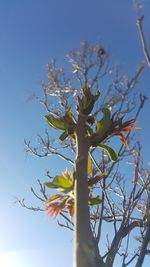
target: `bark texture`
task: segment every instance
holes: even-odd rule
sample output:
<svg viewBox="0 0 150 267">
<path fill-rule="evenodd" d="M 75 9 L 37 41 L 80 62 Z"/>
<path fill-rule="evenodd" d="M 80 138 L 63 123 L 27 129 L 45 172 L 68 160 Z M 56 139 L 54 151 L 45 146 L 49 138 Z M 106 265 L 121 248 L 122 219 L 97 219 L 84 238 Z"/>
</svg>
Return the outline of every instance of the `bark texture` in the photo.
<svg viewBox="0 0 150 267">
<path fill-rule="evenodd" d="M 76 129 L 76 141 L 77 153 L 75 165 L 75 215 L 74 248 L 74 267 L 102 267 L 104 266 L 100 258 L 99 253 L 98 246 L 93 236 L 92 231 L 90 225 L 90 217 L 88 205 L 88 197 L 87 174 L 87 164 L 88 160 L 89 144 L 88 139 L 86 135 L 85 128 L 85 124 L 86 116 L 79 115 L 78 121 Z"/>
</svg>

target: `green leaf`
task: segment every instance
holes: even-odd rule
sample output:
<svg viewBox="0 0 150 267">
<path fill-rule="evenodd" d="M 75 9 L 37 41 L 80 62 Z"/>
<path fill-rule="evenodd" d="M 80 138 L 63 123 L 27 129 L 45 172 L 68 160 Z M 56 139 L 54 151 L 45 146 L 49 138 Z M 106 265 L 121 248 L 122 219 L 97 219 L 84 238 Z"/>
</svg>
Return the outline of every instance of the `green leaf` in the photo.
<svg viewBox="0 0 150 267">
<path fill-rule="evenodd" d="M 50 114 L 48 115 L 46 115 L 45 118 L 50 126 L 56 129 L 65 130 L 66 130 L 66 127 L 64 122 L 62 118 L 61 120 L 59 117 L 59 119 Z"/>
<path fill-rule="evenodd" d="M 91 206 L 100 204 L 102 201 L 103 200 L 99 197 L 101 196 L 97 196 L 97 197 L 89 199 L 88 202 L 89 206 L 90 204 Z"/>
<path fill-rule="evenodd" d="M 101 110 L 104 116 L 103 117 L 101 120 L 96 122 L 96 133 L 100 134 L 101 135 L 102 135 L 109 129 L 111 124 L 112 124 L 111 118 L 111 114 L 109 109 L 105 108 L 101 108 L 103 109 Z"/>
<path fill-rule="evenodd" d="M 87 175 L 89 175 L 92 171 L 92 164 L 90 155 L 88 155 L 87 169 Z"/>
<path fill-rule="evenodd" d="M 99 144 L 98 146 L 103 149 L 105 150 L 109 157 L 111 161 L 115 162 L 116 160 L 117 162 L 118 156 L 117 152 L 116 152 L 110 147 L 104 144 Z"/>
<path fill-rule="evenodd" d="M 96 133 L 99 133 L 102 128 L 103 125 L 102 125 L 101 121 L 97 121 L 96 124 Z"/>
<path fill-rule="evenodd" d="M 71 110 L 70 112 L 71 107 L 68 107 L 68 109 L 65 114 L 64 119 L 69 122 L 72 122 L 72 115 Z"/>
<path fill-rule="evenodd" d="M 57 189 L 57 190 L 65 192 L 68 192 L 69 189 L 69 192 L 72 188 L 72 182 L 67 179 L 63 176 L 55 176 L 54 180 L 51 182 L 46 182 L 43 184 L 49 188 Z"/>
<path fill-rule="evenodd" d="M 62 142 L 63 141 L 68 137 L 68 133 L 66 131 L 62 133 L 59 138 Z"/>
</svg>

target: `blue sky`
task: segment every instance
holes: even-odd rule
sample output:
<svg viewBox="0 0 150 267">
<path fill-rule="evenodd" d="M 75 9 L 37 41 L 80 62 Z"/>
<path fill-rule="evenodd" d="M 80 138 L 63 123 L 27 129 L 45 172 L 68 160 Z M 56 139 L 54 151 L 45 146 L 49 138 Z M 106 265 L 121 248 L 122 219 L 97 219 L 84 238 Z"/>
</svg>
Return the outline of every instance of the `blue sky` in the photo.
<svg viewBox="0 0 150 267">
<path fill-rule="evenodd" d="M 72 263 L 72 234 L 58 227 L 56 222 L 49 220 L 43 213 L 32 213 L 14 204 L 14 196 L 23 197 L 30 203 L 35 203 L 30 193 L 30 186 L 36 186 L 36 179 L 42 177 L 48 168 L 53 168 L 57 171 L 56 159 L 41 160 L 26 155 L 24 145 L 24 138 L 32 140 L 36 140 L 36 134 L 44 132 L 45 124 L 42 117 L 44 112 L 39 104 L 35 101 L 27 101 L 34 94 L 39 94 L 40 90 L 39 81 L 45 77 L 45 66 L 53 56 L 58 59 L 59 63 L 63 63 L 64 56 L 70 49 L 78 47 L 81 40 L 86 39 L 93 43 L 99 41 L 111 52 L 114 62 L 121 65 L 121 70 L 130 74 L 134 73 L 136 65 L 144 59 L 136 26 L 136 14 L 131 0 L 92 0 L 78 0 L 74 1 L 70 0 L 12 0 L 0 0 L 0 109 L 1 113 L 0 120 L 1 129 L 0 138 L 0 179 L 1 183 L 0 192 L 0 208 L 1 212 L 0 233 L 0 264 L 4 267 L 42 267 L 55 266 L 70 267 Z M 146 162 L 150 161 L 147 141 L 149 137 L 150 127 L 147 121 L 147 115 L 150 111 L 149 103 L 147 103 L 145 109 L 141 115 L 138 123 L 143 129 L 140 134 L 143 146 L 143 151 Z M 144 73 L 139 86 L 144 93 L 149 95 L 149 79 L 150 69 L 147 68 Z M 150 5 L 150 1 L 145 1 L 145 10 L 144 8 L 145 18 L 144 25 L 148 39 L 149 35 L 150 14 L 149 16 Z"/>
</svg>

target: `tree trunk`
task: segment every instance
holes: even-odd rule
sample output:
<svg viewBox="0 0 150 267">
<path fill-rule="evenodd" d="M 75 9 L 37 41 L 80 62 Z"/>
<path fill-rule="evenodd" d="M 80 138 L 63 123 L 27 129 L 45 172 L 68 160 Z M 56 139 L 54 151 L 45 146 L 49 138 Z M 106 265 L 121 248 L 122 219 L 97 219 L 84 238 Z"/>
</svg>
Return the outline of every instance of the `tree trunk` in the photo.
<svg viewBox="0 0 150 267">
<path fill-rule="evenodd" d="M 135 267 L 142 267 L 145 257 L 147 253 L 147 248 L 148 244 L 150 241 L 150 199 L 148 200 L 147 211 L 147 228 L 145 234 L 140 250 L 139 256 L 136 264 Z"/>
<path fill-rule="evenodd" d="M 103 267 L 103 263 L 101 262 L 98 249 L 98 245 L 97 245 L 92 232 L 90 224 L 90 217 L 88 205 L 88 197 L 87 174 L 87 166 L 89 147 L 88 139 L 86 135 L 85 128 L 85 116 L 79 115 L 78 121 L 76 129 L 76 144 L 77 152 L 75 166 L 75 220 L 74 243 L 74 260 L 73 267 Z"/>
</svg>

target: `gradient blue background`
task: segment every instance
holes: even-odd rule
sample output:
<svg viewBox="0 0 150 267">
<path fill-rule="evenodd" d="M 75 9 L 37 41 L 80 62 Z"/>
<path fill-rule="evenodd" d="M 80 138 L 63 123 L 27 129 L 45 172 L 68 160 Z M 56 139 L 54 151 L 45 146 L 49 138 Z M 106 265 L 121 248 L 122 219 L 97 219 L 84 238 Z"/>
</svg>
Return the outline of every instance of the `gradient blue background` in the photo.
<svg viewBox="0 0 150 267">
<path fill-rule="evenodd" d="M 134 73 L 137 64 L 144 59 L 136 25 L 136 13 L 131 0 L 61 0 L 0 0 L 0 186 L 0 210 L 1 214 L 0 225 L 0 266 L 7 267 L 46 267 L 55 266 L 68 267 L 72 266 L 72 233 L 58 227 L 56 222 L 49 219 L 42 213 L 36 213 L 23 209 L 14 203 L 14 196 L 26 199 L 27 203 L 36 204 L 30 192 L 30 186 L 36 187 L 36 179 L 43 177 L 47 169 L 54 169 L 59 172 L 57 160 L 51 158 L 44 160 L 25 155 L 24 138 L 36 141 L 36 134 L 44 132 L 45 124 L 42 116 L 46 113 L 37 102 L 31 99 L 33 94 L 40 94 L 39 80 L 45 78 L 45 65 L 50 61 L 51 57 L 57 57 L 59 64 L 63 63 L 64 56 L 70 49 L 78 47 L 81 40 L 86 39 L 93 43 L 99 41 L 111 52 L 114 63 L 120 64 L 122 72 Z M 149 151 L 149 137 L 150 133 L 149 118 L 150 109 L 148 101 L 140 117 L 137 124 L 144 129 L 140 132 L 145 162 L 150 162 Z M 138 86 L 144 94 L 149 95 L 150 83 L 150 69 L 146 68 Z M 145 5 L 144 12 L 145 16 L 144 27 L 150 45 L 149 27 L 150 23 L 150 1 L 144 1 Z M 147 260 L 142 267 L 148 267 Z"/>
</svg>

